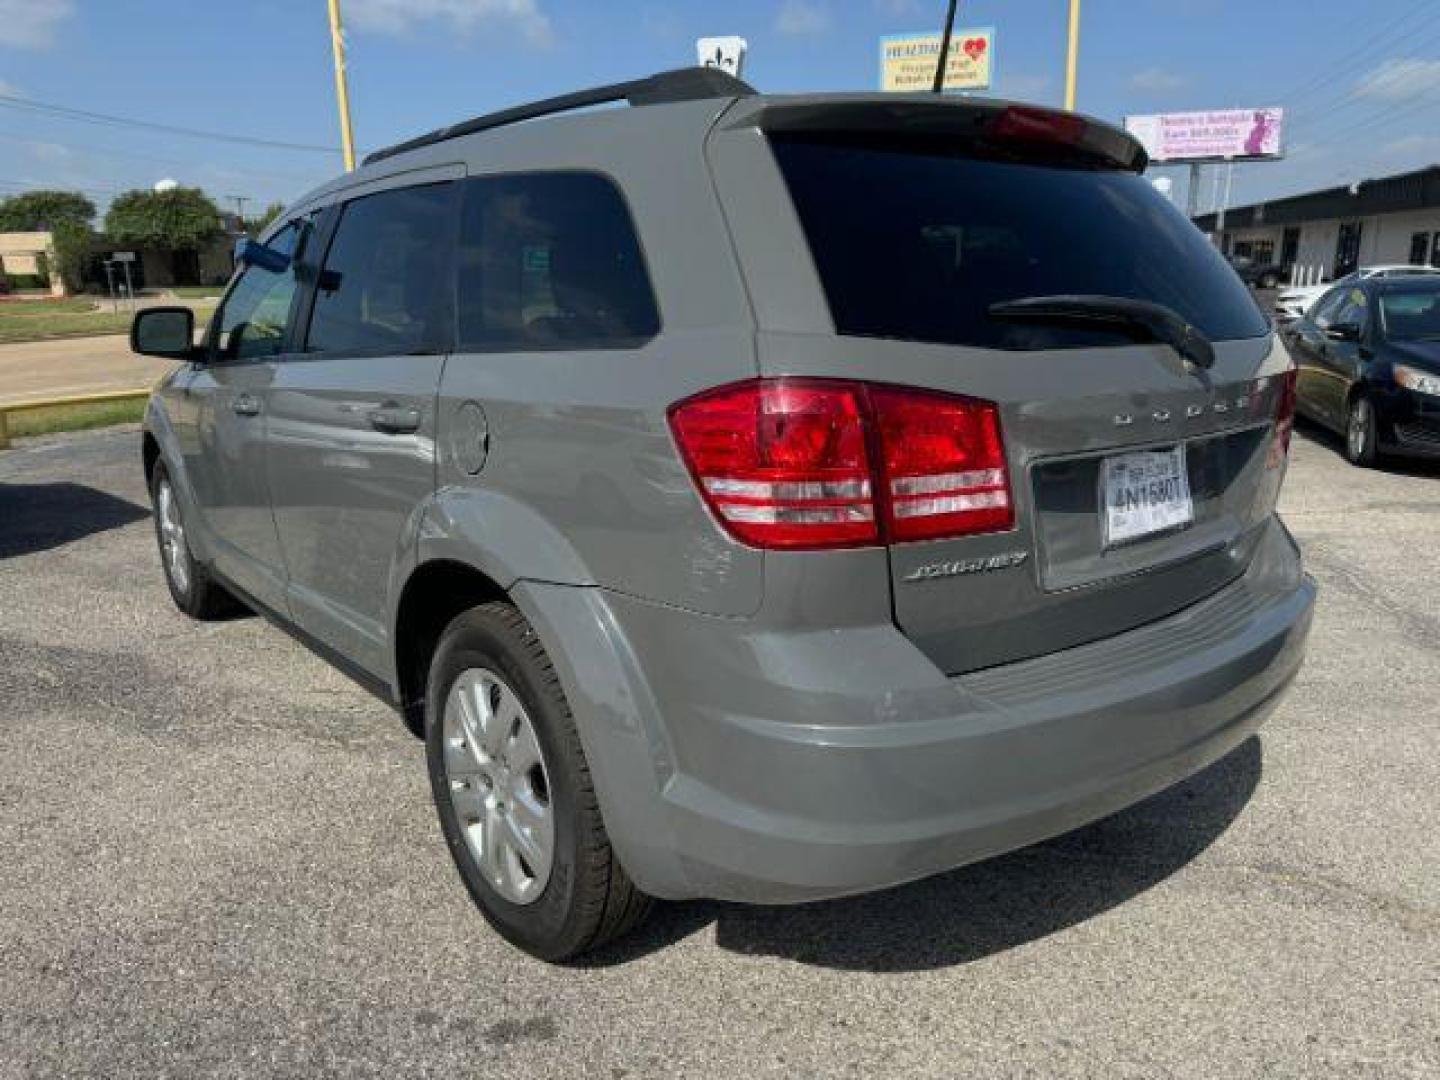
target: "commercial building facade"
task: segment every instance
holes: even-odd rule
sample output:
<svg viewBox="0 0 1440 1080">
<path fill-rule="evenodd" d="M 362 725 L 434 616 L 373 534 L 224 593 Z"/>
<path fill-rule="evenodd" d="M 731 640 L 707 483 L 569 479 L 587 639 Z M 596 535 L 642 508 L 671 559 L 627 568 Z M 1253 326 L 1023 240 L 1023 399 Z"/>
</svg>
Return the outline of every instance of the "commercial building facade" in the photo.
<svg viewBox="0 0 1440 1080">
<path fill-rule="evenodd" d="M 1440 266 L 1440 164 L 1414 171 L 1227 210 L 1223 229 L 1217 234 L 1217 214 L 1195 217 L 1196 226 L 1214 237 L 1224 252 L 1283 266 L 1297 279 L 1320 280 L 1337 278 L 1363 264 L 1412 263 Z"/>
</svg>

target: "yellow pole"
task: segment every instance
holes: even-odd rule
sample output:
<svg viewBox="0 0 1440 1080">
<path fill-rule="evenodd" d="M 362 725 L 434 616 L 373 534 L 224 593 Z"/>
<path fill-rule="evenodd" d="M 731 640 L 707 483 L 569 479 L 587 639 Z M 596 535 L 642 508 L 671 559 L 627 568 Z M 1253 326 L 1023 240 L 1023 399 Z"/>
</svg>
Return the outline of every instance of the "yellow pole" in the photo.
<svg viewBox="0 0 1440 1080">
<path fill-rule="evenodd" d="M 1065 108 L 1070 111 L 1075 110 L 1077 62 L 1078 55 L 1080 0 L 1069 0 L 1069 13 L 1067 59 L 1065 89 Z"/>
<path fill-rule="evenodd" d="M 328 5 L 334 63 L 336 91 L 340 120 L 344 161 L 346 170 L 353 171 L 355 167 L 354 143 L 350 111 L 343 31 L 338 0 L 328 0 Z"/>
</svg>

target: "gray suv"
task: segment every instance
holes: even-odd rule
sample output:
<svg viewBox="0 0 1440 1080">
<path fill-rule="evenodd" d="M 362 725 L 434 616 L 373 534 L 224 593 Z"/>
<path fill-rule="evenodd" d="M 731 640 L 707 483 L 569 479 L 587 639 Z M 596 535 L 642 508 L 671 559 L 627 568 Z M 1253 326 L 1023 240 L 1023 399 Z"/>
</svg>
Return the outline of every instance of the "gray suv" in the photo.
<svg viewBox="0 0 1440 1080">
<path fill-rule="evenodd" d="M 791 903 L 887 887 L 1020 847 L 1115 811 L 1194 773 L 1250 736 L 1300 667 L 1315 591 L 1275 510 L 1291 435 L 1295 371 L 1263 315 L 1217 251 L 1143 179 L 1144 151 L 1121 130 L 1077 115 L 978 99 L 860 94 L 767 96 L 715 71 L 689 70 L 557 98 L 445 128 L 384 152 L 297 202 L 259 243 L 253 240 L 200 346 L 184 308 L 142 311 L 131 332 L 137 351 L 183 360 L 152 397 L 142 452 L 169 589 L 183 612 L 206 619 L 238 603 L 263 613 L 398 709 L 424 739 L 441 827 L 465 885 L 500 934 L 537 956 L 558 960 L 597 946 L 638 922 L 653 897 Z"/>
</svg>

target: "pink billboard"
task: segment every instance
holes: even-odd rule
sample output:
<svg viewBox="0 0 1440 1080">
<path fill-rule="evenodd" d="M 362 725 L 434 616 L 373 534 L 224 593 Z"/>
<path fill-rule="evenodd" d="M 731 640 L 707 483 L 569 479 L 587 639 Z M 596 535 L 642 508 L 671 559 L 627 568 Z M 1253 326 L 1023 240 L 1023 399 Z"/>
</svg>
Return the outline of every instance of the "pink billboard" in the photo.
<svg viewBox="0 0 1440 1080">
<path fill-rule="evenodd" d="M 1125 118 L 1125 127 L 1145 148 L 1153 163 L 1166 163 L 1277 158 L 1282 156 L 1283 108 L 1247 108 L 1134 116 Z"/>
</svg>

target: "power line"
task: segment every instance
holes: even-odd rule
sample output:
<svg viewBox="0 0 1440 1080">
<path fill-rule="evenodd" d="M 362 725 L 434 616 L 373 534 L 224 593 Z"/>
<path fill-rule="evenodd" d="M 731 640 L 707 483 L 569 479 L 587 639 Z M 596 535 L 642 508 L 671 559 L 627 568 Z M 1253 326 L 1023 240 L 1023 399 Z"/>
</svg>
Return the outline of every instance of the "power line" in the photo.
<svg viewBox="0 0 1440 1080">
<path fill-rule="evenodd" d="M 184 127 L 71 108 L 7 94 L 0 93 L 0 107 L 9 108 L 104 126 L 135 128 L 173 135 L 290 151 L 332 154 L 339 153 L 338 148 L 313 144 L 295 143 Z"/>
<path fill-rule="evenodd" d="M 91 143 L 56 140 L 47 136 L 24 135 L 14 132 L 0 130 L 0 139 L 34 145 L 50 145 L 118 159 L 128 159 L 186 168 L 196 167 L 193 160 L 122 150 Z M 290 179 L 313 185 L 320 182 L 314 174 L 279 170 L 251 168 L 226 164 L 227 171 L 261 177 Z"/>
</svg>

